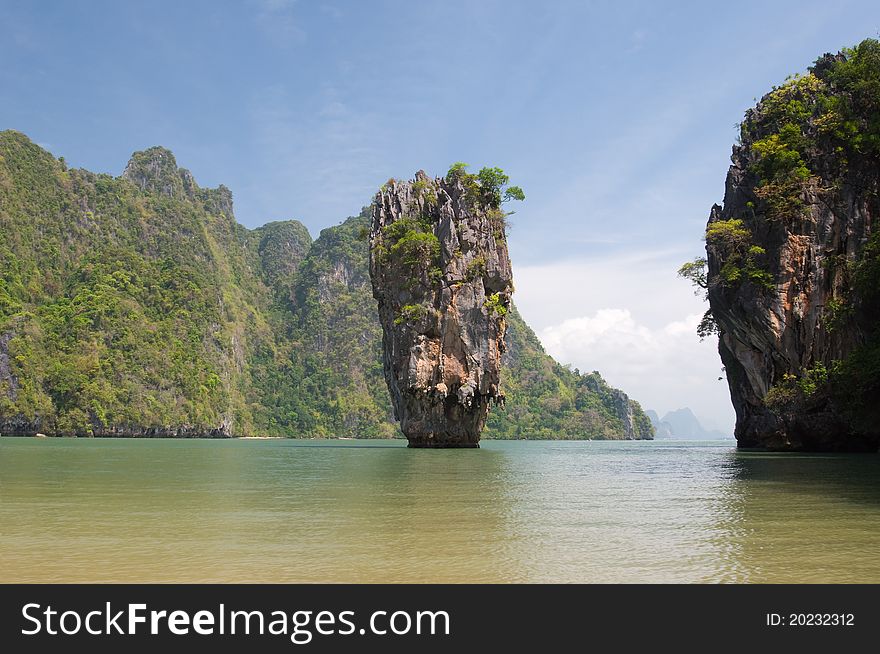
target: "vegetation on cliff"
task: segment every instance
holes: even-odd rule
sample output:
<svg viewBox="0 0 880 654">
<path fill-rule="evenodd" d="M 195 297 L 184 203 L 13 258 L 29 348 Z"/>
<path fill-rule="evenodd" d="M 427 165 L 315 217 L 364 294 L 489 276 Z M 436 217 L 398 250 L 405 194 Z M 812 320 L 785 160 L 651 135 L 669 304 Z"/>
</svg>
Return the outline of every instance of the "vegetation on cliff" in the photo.
<svg viewBox="0 0 880 654">
<path fill-rule="evenodd" d="M 806 75 L 796 75 L 763 99 L 760 110 L 748 113 L 742 126 L 744 142 L 751 142 L 756 157 L 752 169 L 761 179 L 756 191 L 770 219 L 791 222 L 802 217 L 807 208 L 803 198 L 820 178 L 826 187 L 821 192 L 838 197 L 843 186 L 852 182 L 863 185 L 876 212 L 880 199 L 877 194 L 877 181 L 880 174 L 880 41 L 870 38 L 836 56 L 824 55 Z M 852 419 L 866 427 L 880 418 L 875 398 L 880 397 L 880 332 L 877 320 L 880 303 L 880 233 L 874 225 L 868 240 L 858 253 L 830 260 L 828 266 L 840 268 L 844 282 L 826 301 L 825 320 L 831 330 L 846 318 L 858 319 L 865 341 L 844 358 L 817 363 L 791 374 L 770 391 L 769 402 L 781 411 L 797 411 L 831 397 L 847 411 Z"/>
<path fill-rule="evenodd" d="M 234 222 L 231 193 L 224 187 L 202 190 L 162 147 L 137 153 L 121 178 L 71 169 L 17 132 L 0 132 L 0 433 L 215 436 L 246 435 L 387 437 L 397 435 L 382 374 L 381 332 L 370 292 L 367 243 L 368 211 L 323 231 L 314 242 L 300 222 L 281 220 L 250 231 Z M 510 414 L 494 411 L 486 436 L 529 438 L 623 438 L 625 433 L 608 390 L 589 394 L 589 411 L 574 402 L 554 403 L 553 394 L 575 397 L 574 388 L 582 378 L 551 361 L 531 334 L 529 342 L 505 355 Z M 511 342 L 529 330 L 514 312 L 507 315 Z"/>
<path fill-rule="evenodd" d="M 876 228 L 880 209 L 880 41 L 867 39 L 855 47 L 820 57 L 806 74 L 795 75 L 763 97 L 756 107 L 746 112 L 730 170 L 724 208 L 714 207 L 706 232 L 707 256 L 684 265 L 679 272 L 709 296 L 711 307 L 701 327 L 701 335 L 720 331 L 722 355 L 739 368 L 731 385 L 735 404 L 748 397 L 738 414 L 738 432 L 775 433 L 786 439 L 809 432 L 827 432 L 814 447 L 832 447 L 835 437 L 843 448 L 848 438 L 859 447 L 870 447 L 880 413 L 875 400 L 880 394 L 880 333 L 877 320 L 880 303 L 880 234 Z M 749 373 L 752 380 L 766 374 L 766 388 L 758 388 L 744 376 L 750 349 L 769 355 L 767 371 Z M 813 416 L 813 427 L 808 428 L 806 416 Z"/>
<path fill-rule="evenodd" d="M 372 207 L 370 233 L 370 278 L 382 332 L 384 373 L 394 412 L 411 447 L 477 447 L 492 404 L 503 404 L 505 394 L 500 390 L 501 356 L 505 348 L 506 316 L 513 287 L 501 203 L 512 195 L 504 189 L 509 179 L 499 168 L 483 168 L 477 175 L 467 174 L 465 164 L 455 164 L 444 178 L 430 178 L 420 170 L 412 181 L 393 181 L 378 191 Z M 513 194 L 523 197 L 521 189 Z"/>
</svg>

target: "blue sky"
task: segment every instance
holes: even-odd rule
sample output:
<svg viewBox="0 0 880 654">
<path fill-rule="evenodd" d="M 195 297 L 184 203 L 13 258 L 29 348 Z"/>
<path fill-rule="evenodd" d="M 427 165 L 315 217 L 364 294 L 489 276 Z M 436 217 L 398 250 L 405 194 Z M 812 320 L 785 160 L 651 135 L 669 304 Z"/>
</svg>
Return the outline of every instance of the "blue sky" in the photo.
<svg viewBox="0 0 880 654">
<path fill-rule="evenodd" d="M 876 1 L 794 2 L 371 2 L 264 0 L 237 2 L 0 2 L 0 129 L 18 129 L 73 165 L 119 175 L 132 151 L 157 144 L 169 147 L 204 187 L 224 183 L 233 190 L 238 220 L 248 226 L 290 217 L 303 221 L 313 234 L 357 212 L 388 177 L 407 177 L 420 168 L 441 175 L 453 161 L 502 166 L 528 195 L 514 217 L 510 239 L 520 308 L 554 356 L 583 369 L 599 369 L 610 380 L 659 413 L 689 404 L 705 422 L 730 430 L 733 417 L 713 343 L 698 341 L 692 328 L 703 307 L 674 272 L 680 262 L 698 254 L 710 204 L 720 201 L 736 124 L 756 97 L 823 54 L 880 32 L 880 6 Z"/>
</svg>

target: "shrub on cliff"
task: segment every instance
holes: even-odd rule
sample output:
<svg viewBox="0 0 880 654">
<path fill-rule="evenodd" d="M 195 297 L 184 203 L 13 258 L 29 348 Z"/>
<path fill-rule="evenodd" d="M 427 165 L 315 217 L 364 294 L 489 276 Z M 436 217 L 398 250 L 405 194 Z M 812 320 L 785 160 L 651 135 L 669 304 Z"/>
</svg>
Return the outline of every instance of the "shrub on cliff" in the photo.
<svg viewBox="0 0 880 654">
<path fill-rule="evenodd" d="M 452 165 L 446 175 L 446 179 L 451 182 L 456 181 L 460 182 L 467 192 L 472 195 L 473 199 L 490 208 L 498 209 L 502 203 L 513 200 L 521 201 L 525 199 L 525 194 L 519 186 L 509 186 L 509 176 L 505 174 L 503 170 L 497 167 L 482 167 L 476 175 L 467 172 L 468 165 L 458 161 Z"/>
</svg>

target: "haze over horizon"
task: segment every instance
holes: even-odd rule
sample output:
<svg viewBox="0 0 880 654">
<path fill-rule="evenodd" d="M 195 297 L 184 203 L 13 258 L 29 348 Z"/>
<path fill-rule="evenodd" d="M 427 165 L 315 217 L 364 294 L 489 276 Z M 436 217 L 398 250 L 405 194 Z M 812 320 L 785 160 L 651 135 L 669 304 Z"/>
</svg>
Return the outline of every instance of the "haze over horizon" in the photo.
<svg viewBox="0 0 880 654">
<path fill-rule="evenodd" d="M 509 236 L 516 286 L 515 301 L 552 356 L 584 371 L 599 370 L 608 381 L 659 414 L 689 406 L 706 427 L 732 431 L 733 413 L 713 338 L 701 343 L 694 330 L 705 305 L 675 273 L 681 263 L 702 253 L 701 238 L 710 206 L 721 201 L 735 125 L 755 100 L 791 74 L 805 70 L 819 54 L 852 45 L 880 30 L 880 6 L 867 1 L 748 3 L 720 7 L 694 3 L 550 3 L 539 10 L 532 3 L 300 3 L 289 0 L 255 0 L 233 4 L 155 2 L 140 7 L 108 2 L 35 4 L 3 0 L 0 9 L 0 129 L 18 129 L 73 166 L 120 175 L 132 151 L 159 144 L 169 148 L 202 186 L 227 185 L 234 193 L 237 219 L 248 227 L 291 217 L 302 221 L 314 235 L 359 210 L 388 177 L 410 177 L 418 168 L 440 176 L 453 161 L 500 166 L 526 191 Z"/>
</svg>

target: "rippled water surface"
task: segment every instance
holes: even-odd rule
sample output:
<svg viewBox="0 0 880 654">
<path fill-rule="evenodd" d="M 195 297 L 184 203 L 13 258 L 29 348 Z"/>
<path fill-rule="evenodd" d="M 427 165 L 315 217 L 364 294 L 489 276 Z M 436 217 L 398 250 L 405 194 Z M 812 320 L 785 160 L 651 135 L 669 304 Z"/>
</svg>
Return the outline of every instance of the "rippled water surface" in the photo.
<svg viewBox="0 0 880 654">
<path fill-rule="evenodd" d="M 880 582 L 880 457 L 737 453 L 730 442 L 486 442 L 480 450 L 407 450 L 402 442 L 259 440 L 98 440 L 0 438 L 0 581 L 57 582 L 94 581 L 295 582 Z"/>
</svg>

